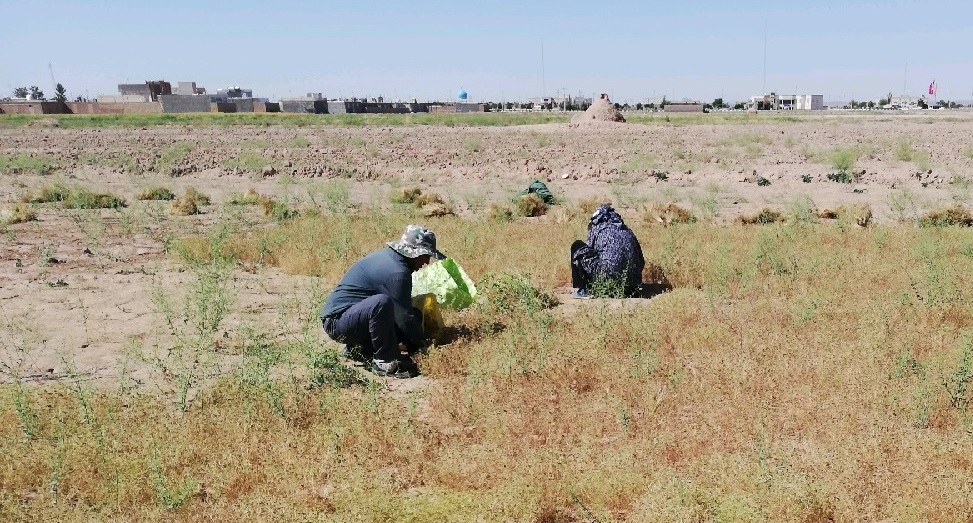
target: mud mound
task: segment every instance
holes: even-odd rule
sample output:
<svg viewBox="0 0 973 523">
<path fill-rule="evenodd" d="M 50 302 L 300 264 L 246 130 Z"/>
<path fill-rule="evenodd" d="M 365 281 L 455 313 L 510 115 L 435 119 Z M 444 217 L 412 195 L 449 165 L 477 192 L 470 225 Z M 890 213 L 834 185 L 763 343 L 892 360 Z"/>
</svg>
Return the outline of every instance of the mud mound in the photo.
<svg viewBox="0 0 973 523">
<path fill-rule="evenodd" d="M 624 118 L 620 112 L 614 108 L 607 95 L 602 93 L 599 98 L 582 114 L 572 118 L 572 123 L 595 122 L 625 122 Z"/>
</svg>

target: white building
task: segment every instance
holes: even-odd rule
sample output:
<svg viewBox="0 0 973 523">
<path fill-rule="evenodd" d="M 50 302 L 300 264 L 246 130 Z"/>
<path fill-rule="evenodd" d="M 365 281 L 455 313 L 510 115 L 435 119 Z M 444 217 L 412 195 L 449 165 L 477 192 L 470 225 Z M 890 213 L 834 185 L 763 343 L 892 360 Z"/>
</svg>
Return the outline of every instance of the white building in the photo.
<svg viewBox="0 0 973 523">
<path fill-rule="evenodd" d="M 588 106 L 592 105 L 592 98 L 587 98 L 580 96 L 574 96 L 568 95 L 561 97 L 541 97 L 529 98 L 528 101 L 537 105 L 545 105 L 549 104 L 553 107 L 562 109 L 571 106 L 575 107 Z"/>
<path fill-rule="evenodd" d="M 898 95 L 891 97 L 888 104 L 889 108 L 896 109 L 917 109 L 926 103 L 923 96 Z"/>
<path fill-rule="evenodd" d="M 806 94 L 802 95 L 790 94 L 792 95 L 779 95 L 775 93 L 771 93 L 760 96 L 751 96 L 748 109 L 763 110 L 824 110 L 823 95 Z"/>
</svg>

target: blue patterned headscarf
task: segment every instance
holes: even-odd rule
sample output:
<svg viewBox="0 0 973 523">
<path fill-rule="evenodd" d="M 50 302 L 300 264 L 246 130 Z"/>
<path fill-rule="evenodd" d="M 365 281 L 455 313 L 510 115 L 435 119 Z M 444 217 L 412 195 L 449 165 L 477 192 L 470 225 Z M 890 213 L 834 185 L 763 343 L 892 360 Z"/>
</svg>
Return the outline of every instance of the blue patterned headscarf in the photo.
<svg viewBox="0 0 973 523">
<path fill-rule="evenodd" d="M 608 204 L 602 204 L 597 207 L 591 216 L 588 227 L 590 229 L 595 226 L 603 224 L 609 224 L 625 225 L 620 215 Z"/>
</svg>

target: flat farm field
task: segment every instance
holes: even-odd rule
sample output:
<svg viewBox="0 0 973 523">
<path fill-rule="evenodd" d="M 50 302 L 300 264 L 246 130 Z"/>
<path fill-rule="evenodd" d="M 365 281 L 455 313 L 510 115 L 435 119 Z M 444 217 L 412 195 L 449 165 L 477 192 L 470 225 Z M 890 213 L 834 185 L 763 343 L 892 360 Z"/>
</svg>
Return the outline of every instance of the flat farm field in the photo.
<svg viewBox="0 0 973 523">
<path fill-rule="evenodd" d="M 563 115 L 345 116 L 238 115 L 89 117 L 0 115 L 0 520 L 7 521 L 822 521 L 963 521 L 973 518 L 973 219 L 973 112 L 929 111 L 919 113 L 630 115 L 625 124 L 571 124 Z M 447 326 L 418 361 L 423 376 L 407 380 L 381 379 L 342 359 L 316 319 L 320 305 L 349 264 L 398 236 L 407 223 L 426 224 L 476 282 L 481 299 L 469 309 L 444 312 Z M 642 242 L 647 261 L 643 298 L 571 300 L 568 246 L 586 235 L 587 216 L 597 203 L 612 203 Z M 514 198 L 534 180 L 546 182 L 558 203 L 548 207 Z"/>
</svg>

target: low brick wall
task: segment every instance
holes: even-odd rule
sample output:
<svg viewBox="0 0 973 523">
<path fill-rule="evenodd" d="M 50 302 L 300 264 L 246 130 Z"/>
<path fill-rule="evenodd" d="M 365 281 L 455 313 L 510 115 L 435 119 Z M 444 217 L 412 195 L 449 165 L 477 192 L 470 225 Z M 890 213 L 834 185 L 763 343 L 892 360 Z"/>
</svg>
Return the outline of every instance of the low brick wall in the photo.
<svg viewBox="0 0 973 523">
<path fill-rule="evenodd" d="M 701 103 L 668 103 L 663 110 L 664 112 L 677 113 L 704 113 L 704 105 Z"/>
<path fill-rule="evenodd" d="M 211 112 L 228 113 L 236 113 L 238 108 L 237 104 L 230 102 L 216 102 L 211 104 Z"/>
<path fill-rule="evenodd" d="M 67 106 L 63 102 L 51 101 L 29 101 L 25 102 L 8 102 L 0 103 L 0 112 L 7 114 L 69 114 L 70 112 Z"/>
<path fill-rule="evenodd" d="M 89 102 L 67 102 L 66 104 L 70 112 L 74 114 L 157 114 L 162 112 L 161 104 L 157 102 L 113 103 Z"/>
</svg>

